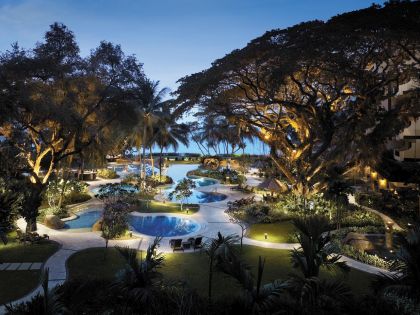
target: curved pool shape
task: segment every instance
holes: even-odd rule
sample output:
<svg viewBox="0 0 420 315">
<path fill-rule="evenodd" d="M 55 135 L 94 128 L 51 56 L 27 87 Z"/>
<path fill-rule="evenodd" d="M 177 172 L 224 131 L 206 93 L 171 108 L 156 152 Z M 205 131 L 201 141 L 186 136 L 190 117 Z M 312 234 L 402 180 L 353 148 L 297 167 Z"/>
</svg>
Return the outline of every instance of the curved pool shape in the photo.
<svg viewBox="0 0 420 315">
<path fill-rule="evenodd" d="M 88 211 L 78 214 L 78 217 L 72 220 L 66 221 L 65 224 L 64 228 L 67 229 L 84 229 L 91 228 L 94 224 L 96 222 L 101 218 L 102 214 L 102 210 L 91 210 L 93 211 Z"/>
<path fill-rule="evenodd" d="M 135 193 L 139 191 L 139 189 L 130 185 L 125 184 L 121 184 L 121 187 L 125 190 L 129 192 L 131 192 Z M 91 189 L 91 192 L 95 194 L 95 195 L 98 194 L 100 187 L 96 187 L 96 188 Z"/>
<path fill-rule="evenodd" d="M 214 192 L 202 192 L 194 190 L 192 190 L 192 195 L 184 200 L 184 203 L 194 203 L 192 204 L 200 203 L 198 204 L 216 202 L 221 201 L 227 198 L 227 196 L 223 194 Z M 169 198 L 169 193 L 174 189 L 168 189 L 166 193 L 166 198 L 170 199 Z M 175 199 L 175 197 L 171 199 L 172 202 L 176 202 L 179 203 L 180 201 Z"/>
<path fill-rule="evenodd" d="M 217 183 L 217 181 L 213 179 L 199 177 L 193 176 L 188 176 L 188 178 L 193 179 L 196 184 L 196 186 L 201 187 L 203 187 L 213 185 Z"/>
<path fill-rule="evenodd" d="M 178 217 L 158 216 L 136 216 L 132 215 L 129 220 L 131 225 L 135 231 L 144 234 L 152 236 L 156 236 L 169 237 L 186 235 L 192 233 L 197 232 L 200 228 L 200 224 L 190 219 L 186 219 Z"/>
</svg>

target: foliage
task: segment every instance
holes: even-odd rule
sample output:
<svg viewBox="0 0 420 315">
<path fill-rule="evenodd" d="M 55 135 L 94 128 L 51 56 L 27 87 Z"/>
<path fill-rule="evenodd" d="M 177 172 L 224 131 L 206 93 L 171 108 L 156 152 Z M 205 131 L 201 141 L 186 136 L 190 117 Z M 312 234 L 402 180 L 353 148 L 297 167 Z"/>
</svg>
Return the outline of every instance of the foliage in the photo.
<svg viewBox="0 0 420 315">
<path fill-rule="evenodd" d="M 325 217 L 319 216 L 310 216 L 305 218 L 295 219 L 294 223 L 297 230 L 297 238 L 301 248 L 291 250 L 291 257 L 293 268 L 299 268 L 305 278 L 318 277 L 319 273 L 320 267 L 325 267 L 328 269 L 332 269 L 337 268 L 343 271 L 349 271 L 349 267 L 343 262 L 339 261 L 340 256 L 336 254 L 336 246 L 330 242 L 331 239 L 329 231 L 328 233 L 329 225 L 328 221 Z"/>
<path fill-rule="evenodd" d="M 229 183 L 232 184 L 240 184 L 244 182 L 245 182 L 245 178 L 236 171 L 232 169 L 222 168 L 224 169 L 213 170 L 198 168 L 200 169 L 193 170 L 188 172 L 188 175 L 190 175 L 202 177 L 207 177 L 216 179 L 222 182 L 222 183 L 226 183 L 227 179 L 228 176 L 229 178 Z"/>
<path fill-rule="evenodd" d="M 165 175 L 160 175 L 156 174 L 150 177 L 150 179 L 151 181 L 155 182 L 154 187 L 161 185 L 168 185 L 173 183 L 173 179 L 169 176 Z"/>
<path fill-rule="evenodd" d="M 272 30 L 253 40 L 244 48 L 235 50 L 212 63 L 209 69 L 179 79 L 178 102 L 184 108 L 198 107 L 199 118 L 206 118 L 206 124 L 225 120 L 237 128 L 249 128 L 254 136 L 267 144 L 270 149 L 270 157 L 277 169 L 288 181 L 294 191 L 306 195 L 328 190 L 331 169 L 338 166 L 342 175 L 357 163 L 369 163 L 376 160 L 385 147 L 386 140 L 398 134 L 406 125 L 405 120 L 414 112 L 419 96 L 418 91 L 414 85 L 403 95 L 397 95 L 402 84 L 415 81 L 419 60 L 417 56 L 419 38 L 416 31 L 419 27 L 419 2 L 393 1 L 383 6 L 372 6 L 368 8 L 335 16 L 327 21 L 312 21 L 298 24 L 289 28 Z M 398 99 L 392 109 L 385 110 L 381 102 L 391 97 Z"/>
<path fill-rule="evenodd" d="M 10 230 L 13 226 L 16 219 L 19 213 L 20 205 L 22 197 L 19 192 L 13 191 L 11 187 L 0 177 L 0 234 L 5 233 Z"/>
<path fill-rule="evenodd" d="M 397 297 L 413 299 L 418 306 L 420 305 L 420 274 L 419 270 L 420 262 L 420 223 L 417 222 L 412 229 L 408 230 L 406 237 L 400 241 L 400 247 L 396 254 L 397 260 L 393 261 L 389 268 L 393 273 L 389 275 L 383 275 L 377 279 L 375 286 L 376 292 L 380 295 L 385 295 L 389 294 L 394 295 Z"/>
<path fill-rule="evenodd" d="M 181 205 L 181 210 L 182 212 L 184 200 L 191 196 L 193 192 L 192 191 L 196 186 L 195 182 L 192 180 L 188 178 L 184 178 L 179 182 L 178 182 L 173 191 L 169 194 L 169 198 L 171 199 L 175 198 L 176 200 L 180 201 Z"/>
<path fill-rule="evenodd" d="M 119 177 L 115 170 L 110 169 L 106 168 L 102 169 L 100 169 L 97 171 L 97 175 L 102 178 L 107 179 L 115 179 Z"/>
<path fill-rule="evenodd" d="M 73 179 L 67 180 L 63 179 L 59 180 L 58 179 L 49 181 L 46 189 L 44 195 L 44 199 L 46 199 L 50 208 L 59 208 L 65 205 L 81 202 L 90 199 L 90 196 L 86 194 L 88 185 L 84 182 Z"/>
<path fill-rule="evenodd" d="M 350 245 L 336 243 L 339 244 L 338 250 L 339 248 L 339 253 L 346 256 L 354 259 L 369 265 L 384 269 L 390 269 L 390 265 L 391 265 L 390 261 L 384 259 L 374 254 L 373 255 L 357 249 Z"/>
<path fill-rule="evenodd" d="M 102 236 L 107 240 L 116 238 L 124 234 L 128 228 L 128 224 L 129 204 L 121 200 L 114 200 L 108 201 L 105 204 L 102 216 Z"/>
</svg>

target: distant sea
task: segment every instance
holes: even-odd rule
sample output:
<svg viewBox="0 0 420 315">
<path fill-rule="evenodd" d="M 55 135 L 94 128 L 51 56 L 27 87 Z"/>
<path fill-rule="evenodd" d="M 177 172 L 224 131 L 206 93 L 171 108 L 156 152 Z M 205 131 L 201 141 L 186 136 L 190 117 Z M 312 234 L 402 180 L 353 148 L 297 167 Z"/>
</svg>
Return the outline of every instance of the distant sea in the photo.
<svg viewBox="0 0 420 315">
<path fill-rule="evenodd" d="M 269 154 L 269 149 L 267 145 L 260 141 L 260 140 L 257 139 L 252 142 L 247 141 L 245 151 L 244 149 L 245 154 L 258 155 L 264 155 Z M 198 147 L 198 146 L 194 141 L 190 141 L 189 145 L 187 146 L 182 145 L 184 144 L 179 144 L 178 150 L 175 152 L 182 153 L 202 153 Z M 154 152 L 159 152 L 159 148 L 155 147 L 153 151 Z M 170 150 L 164 151 L 165 152 L 174 152 L 173 148 L 168 149 Z M 241 149 L 236 152 L 238 154 L 242 154 L 242 149 Z M 214 150 L 211 150 L 211 153 L 214 154 Z M 220 149 L 221 153 L 223 153 L 223 149 Z"/>
</svg>

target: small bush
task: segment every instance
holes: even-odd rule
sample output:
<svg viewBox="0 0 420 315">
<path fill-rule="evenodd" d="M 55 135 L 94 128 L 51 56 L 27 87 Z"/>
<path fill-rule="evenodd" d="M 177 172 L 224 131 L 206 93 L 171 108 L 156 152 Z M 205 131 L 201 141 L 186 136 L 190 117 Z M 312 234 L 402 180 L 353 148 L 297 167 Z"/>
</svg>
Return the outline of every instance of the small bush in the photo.
<svg viewBox="0 0 420 315">
<path fill-rule="evenodd" d="M 98 170 L 97 175 L 102 178 L 107 179 L 115 179 L 119 177 L 115 170 L 110 169 L 106 168 L 104 169 L 102 169 Z"/>
<path fill-rule="evenodd" d="M 89 195 L 90 194 L 73 191 L 64 197 L 64 203 L 65 205 L 69 205 L 79 203 L 84 202 L 91 199 L 91 196 Z"/>
</svg>

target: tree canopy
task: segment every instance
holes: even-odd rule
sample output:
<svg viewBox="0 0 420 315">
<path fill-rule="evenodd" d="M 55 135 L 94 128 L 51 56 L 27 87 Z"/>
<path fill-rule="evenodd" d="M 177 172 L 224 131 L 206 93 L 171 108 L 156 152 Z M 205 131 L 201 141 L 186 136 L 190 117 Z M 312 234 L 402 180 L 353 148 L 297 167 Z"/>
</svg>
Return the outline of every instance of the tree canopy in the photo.
<svg viewBox="0 0 420 315">
<path fill-rule="evenodd" d="M 338 168 L 344 171 L 361 163 L 368 163 L 380 155 L 386 140 L 403 129 L 411 116 L 418 115 L 418 85 L 420 10 L 420 2 L 393 2 L 382 7 L 374 5 L 369 8 L 336 16 L 326 22 L 311 21 L 280 30 L 273 30 L 254 40 L 242 49 L 235 50 L 224 57 L 215 61 L 209 69 L 190 75 L 179 80 L 178 99 L 179 108 L 200 107 L 202 115 L 222 116 L 235 124 L 252 127 L 256 136 L 269 145 L 271 158 L 278 169 L 298 192 L 305 194 L 324 189 L 327 184 L 325 178 L 330 169 Z M 411 86 L 399 100 L 390 103 L 389 98 L 402 94 L 400 90 L 401 85 Z"/>
</svg>

